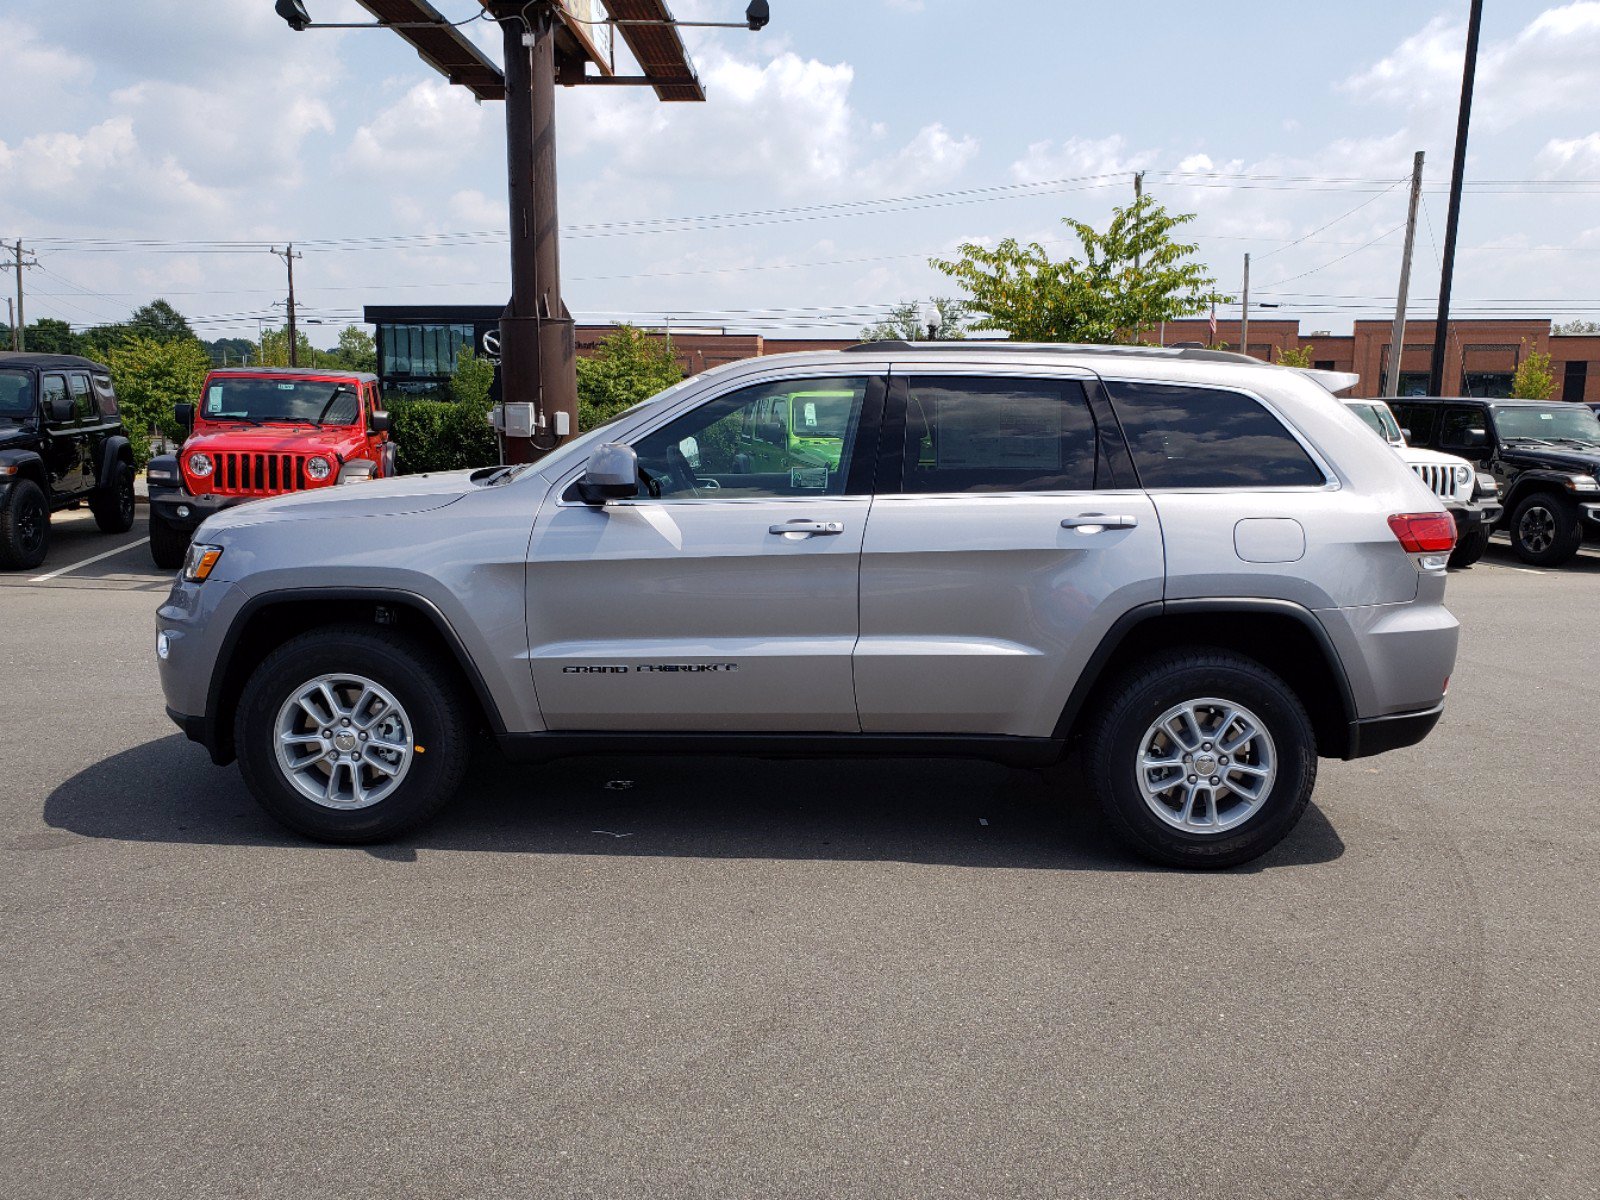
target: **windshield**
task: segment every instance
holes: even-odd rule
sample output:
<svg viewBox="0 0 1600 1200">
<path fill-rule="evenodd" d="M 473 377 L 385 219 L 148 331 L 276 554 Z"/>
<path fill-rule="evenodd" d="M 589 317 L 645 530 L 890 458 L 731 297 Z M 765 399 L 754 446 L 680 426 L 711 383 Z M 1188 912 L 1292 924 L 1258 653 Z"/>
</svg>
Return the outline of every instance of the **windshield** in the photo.
<svg viewBox="0 0 1600 1200">
<path fill-rule="evenodd" d="M 34 397 L 31 373 L 17 370 L 0 370 L 0 418 L 20 419 L 30 416 L 33 411 Z"/>
<path fill-rule="evenodd" d="M 1495 407 L 1491 410 L 1496 431 L 1502 439 L 1578 440 L 1588 442 L 1600 442 L 1600 421 L 1593 411 L 1582 405 L 1562 403 L 1536 406 Z"/>
<path fill-rule="evenodd" d="M 324 425 L 354 425 L 359 417 L 358 399 L 352 384 L 327 381 L 241 377 L 213 380 L 206 386 L 202 412 L 204 419 L 214 421 L 240 419 L 256 422 L 314 422 L 320 419 Z"/>
<path fill-rule="evenodd" d="M 1348 406 L 1370 427 L 1388 442 L 1397 445 L 1404 444 L 1402 433 L 1390 409 L 1385 405 L 1363 403 Z"/>
</svg>

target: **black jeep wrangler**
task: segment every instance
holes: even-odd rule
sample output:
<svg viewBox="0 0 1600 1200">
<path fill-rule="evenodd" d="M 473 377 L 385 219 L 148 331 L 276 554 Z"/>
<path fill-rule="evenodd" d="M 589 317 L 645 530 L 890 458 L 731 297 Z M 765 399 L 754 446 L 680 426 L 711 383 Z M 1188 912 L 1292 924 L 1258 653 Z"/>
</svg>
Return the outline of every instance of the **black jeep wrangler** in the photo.
<svg viewBox="0 0 1600 1200">
<path fill-rule="evenodd" d="M 134 459 L 119 413 L 108 368 L 80 356 L 5 352 L 0 353 L 0 569 L 31 569 L 43 562 L 48 548 L 50 512 L 88 503 L 102 532 L 125 533 L 134 523 Z"/>
<path fill-rule="evenodd" d="M 1444 451 L 1476 462 L 1493 475 L 1499 485 L 1505 513 L 1497 527 L 1509 533 L 1516 555 L 1531 565 L 1558 566 L 1575 557 L 1585 537 L 1600 534 L 1600 419 L 1585 405 L 1571 402 L 1498 399 L 1407 397 L 1392 401 L 1392 406 L 1412 445 Z"/>
</svg>

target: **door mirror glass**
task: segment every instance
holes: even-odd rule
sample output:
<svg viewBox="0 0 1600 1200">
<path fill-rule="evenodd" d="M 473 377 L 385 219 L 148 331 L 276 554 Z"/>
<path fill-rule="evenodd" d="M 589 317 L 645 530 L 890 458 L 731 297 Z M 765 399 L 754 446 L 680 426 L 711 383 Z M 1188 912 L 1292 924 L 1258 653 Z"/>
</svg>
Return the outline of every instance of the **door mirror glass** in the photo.
<svg viewBox="0 0 1600 1200">
<path fill-rule="evenodd" d="M 599 505 L 609 500 L 633 497 L 638 494 L 639 461 L 632 447 L 617 443 L 602 443 L 590 454 L 584 474 L 578 482 L 578 493 L 586 504 Z"/>
<path fill-rule="evenodd" d="M 192 428 L 195 412 L 195 407 L 193 403 L 175 403 L 174 408 L 174 417 L 179 427 L 186 430 Z"/>
<path fill-rule="evenodd" d="M 1484 428 L 1472 428 L 1464 431 L 1462 444 L 1469 447 L 1480 447 L 1487 444 L 1487 434 Z"/>
</svg>

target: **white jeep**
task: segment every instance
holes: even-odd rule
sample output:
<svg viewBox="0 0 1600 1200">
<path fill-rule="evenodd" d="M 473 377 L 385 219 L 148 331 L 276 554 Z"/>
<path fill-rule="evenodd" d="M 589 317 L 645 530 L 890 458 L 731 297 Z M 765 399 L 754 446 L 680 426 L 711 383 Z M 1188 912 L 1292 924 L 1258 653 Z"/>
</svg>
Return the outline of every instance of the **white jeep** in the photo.
<svg viewBox="0 0 1600 1200">
<path fill-rule="evenodd" d="M 1380 399 L 1347 399 L 1345 404 L 1392 447 L 1399 456 L 1444 504 L 1454 517 L 1457 527 L 1456 546 L 1449 559 L 1449 566 L 1456 568 L 1468 567 L 1481 558 L 1487 546 L 1491 531 L 1504 511 L 1494 477 L 1477 471 L 1473 464 L 1459 457 L 1409 445 L 1406 436 L 1386 402 Z"/>
</svg>

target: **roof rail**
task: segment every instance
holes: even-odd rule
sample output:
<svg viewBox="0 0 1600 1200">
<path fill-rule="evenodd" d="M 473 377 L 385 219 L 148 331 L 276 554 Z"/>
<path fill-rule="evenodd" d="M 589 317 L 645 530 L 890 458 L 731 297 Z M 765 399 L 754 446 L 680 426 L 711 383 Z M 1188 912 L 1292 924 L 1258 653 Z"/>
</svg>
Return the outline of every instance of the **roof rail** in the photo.
<svg viewBox="0 0 1600 1200">
<path fill-rule="evenodd" d="M 1018 342 L 1006 340 L 961 340 L 907 342 L 900 339 L 886 339 L 859 343 L 845 348 L 843 352 L 913 351 L 917 352 L 979 350 L 983 352 L 1004 351 L 1033 353 L 1100 354 L 1109 356 L 1161 358 L 1259 365 L 1267 365 L 1262 360 L 1246 354 L 1189 347 L 1156 347 L 1128 345 Z"/>
</svg>

